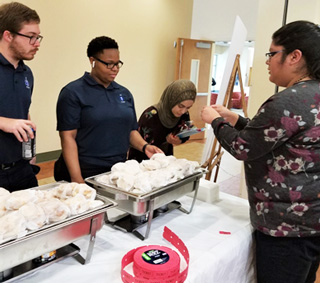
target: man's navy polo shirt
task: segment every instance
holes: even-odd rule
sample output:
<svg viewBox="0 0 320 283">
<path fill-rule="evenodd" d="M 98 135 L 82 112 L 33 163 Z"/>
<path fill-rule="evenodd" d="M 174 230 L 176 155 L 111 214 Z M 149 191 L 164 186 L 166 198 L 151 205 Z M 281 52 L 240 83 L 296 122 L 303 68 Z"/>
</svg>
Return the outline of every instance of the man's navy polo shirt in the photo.
<svg viewBox="0 0 320 283">
<path fill-rule="evenodd" d="M 16 70 L 13 65 L 6 60 L 4 56 L 0 53 L 0 116 L 3 117 L 18 119 L 27 119 L 31 102 L 31 98 L 33 87 L 33 76 L 30 68 L 20 61 Z M 22 145 L 13 134 L 7 133 L 0 130 L 0 163 L 9 163 L 17 161 L 22 158 Z"/>
<path fill-rule="evenodd" d="M 138 129 L 133 97 L 129 90 L 113 81 L 106 89 L 103 85 L 99 84 L 86 72 L 83 77 L 66 85 L 60 92 L 57 104 L 57 131 L 77 130 L 76 140 L 78 148 L 79 158 L 80 162 L 97 166 L 111 166 L 117 162 L 124 161 L 130 144 L 129 139 L 131 131 Z"/>
</svg>

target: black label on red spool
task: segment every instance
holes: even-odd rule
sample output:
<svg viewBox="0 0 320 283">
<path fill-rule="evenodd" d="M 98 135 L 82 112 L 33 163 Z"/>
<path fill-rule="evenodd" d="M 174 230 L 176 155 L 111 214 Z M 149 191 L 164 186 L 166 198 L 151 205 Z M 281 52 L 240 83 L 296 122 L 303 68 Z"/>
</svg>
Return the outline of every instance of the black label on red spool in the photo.
<svg viewBox="0 0 320 283">
<path fill-rule="evenodd" d="M 142 255 L 143 260 L 148 263 L 157 265 L 159 264 L 163 264 L 169 261 L 169 255 L 165 252 L 161 250 L 156 249 L 152 249 L 152 250 L 145 251 Z"/>
</svg>

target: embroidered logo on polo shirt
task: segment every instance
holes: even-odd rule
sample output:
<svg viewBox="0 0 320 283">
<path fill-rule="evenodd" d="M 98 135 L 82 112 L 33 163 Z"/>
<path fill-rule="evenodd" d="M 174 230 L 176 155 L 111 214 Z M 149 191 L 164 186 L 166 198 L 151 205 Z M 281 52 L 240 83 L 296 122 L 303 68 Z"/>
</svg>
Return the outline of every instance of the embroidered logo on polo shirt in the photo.
<svg viewBox="0 0 320 283">
<path fill-rule="evenodd" d="M 28 80 L 26 76 L 25 79 L 25 85 L 27 89 L 30 89 L 30 85 Z"/>
<path fill-rule="evenodd" d="M 123 94 L 119 94 L 119 98 L 121 103 L 125 103 L 125 100 L 123 96 L 121 95 Z"/>
</svg>

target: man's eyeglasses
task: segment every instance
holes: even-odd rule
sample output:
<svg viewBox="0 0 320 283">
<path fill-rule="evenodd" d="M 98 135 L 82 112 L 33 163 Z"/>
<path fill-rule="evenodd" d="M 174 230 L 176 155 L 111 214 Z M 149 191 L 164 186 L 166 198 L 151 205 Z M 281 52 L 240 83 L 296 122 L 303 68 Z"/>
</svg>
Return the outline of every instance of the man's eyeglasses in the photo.
<svg viewBox="0 0 320 283">
<path fill-rule="evenodd" d="M 269 60 L 275 55 L 278 53 L 280 53 L 284 51 L 285 50 L 281 50 L 279 51 L 275 51 L 266 53 L 265 55 L 267 60 Z"/>
<path fill-rule="evenodd" d="M 25 35 L 17 32 L 11 32 L 11 33 L 21 36 L 28 38 L 29 38 L 29 41 L 30 45 L 34 45 L 38 40 L 39 44 L 42 40 L 43 38 L 44 37 L 40 35 L 34 36 Z"/>
<path fill-rule="evenodd" d="M 108 63 L 102 60 L 95 57 L 92 57 L 96 60 L 100 62 L 105 65 L 107 65 L 105 66 L 109 69 L 113 69 L 115 66 L 119 69 L 123 66 L 123 62 L 121 61 L 119 61 L 115 63 Z"/>
</svg>

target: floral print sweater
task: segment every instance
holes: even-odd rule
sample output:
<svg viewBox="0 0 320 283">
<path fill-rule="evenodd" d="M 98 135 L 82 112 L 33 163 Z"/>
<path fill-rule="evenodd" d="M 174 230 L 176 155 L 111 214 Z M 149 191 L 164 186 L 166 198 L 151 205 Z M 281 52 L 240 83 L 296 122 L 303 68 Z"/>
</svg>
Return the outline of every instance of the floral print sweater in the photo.
<svg viewBox="0 0 320 283">
<path fill-rule="evenodd" d="M 172 128 L 166 128 L 161 122 L 159 118 L 158 112 L 156 108 L 152 106 L 150 106 L 143 112 L 138 122 L 139 126 L 138 130 L 141 135 L 146 142 L 150 144 L 154 145 L 158 147 L 167 155 L 173 155 L 173 145 L 168 143 L 166 140 L 166 138 L 169 133 L 176 134 L 183 128 L 185 127 L 186 122 L 190 120 L 190 117 L 188 112 L 182 115 L 179 120 L 176 126 Z M 129 153 L 128 159 L 135 159 L 139 162 L 148 158 L 145 154 L 133 148 L 130 148 Z M 182 143 L 186 142 L 189 138 L 189 137 L 181 139 Z"/>
<path fill-rule="evenodd" d="M 252 120 L 240 117 L 234 128 L 222 118 L 216 119 L 211 123 L 216 136 L 222 146 L 236 158 L 244 161 L 246 181 L 250 206 L 250 216 L 253 227 L 266 234 L 278 237 L 293 237 L 320 236 L 320 82 L 312 80 L 296 84 L 270 97 L 261 107 Z"/>
</svg>

